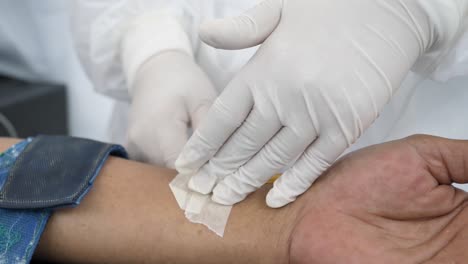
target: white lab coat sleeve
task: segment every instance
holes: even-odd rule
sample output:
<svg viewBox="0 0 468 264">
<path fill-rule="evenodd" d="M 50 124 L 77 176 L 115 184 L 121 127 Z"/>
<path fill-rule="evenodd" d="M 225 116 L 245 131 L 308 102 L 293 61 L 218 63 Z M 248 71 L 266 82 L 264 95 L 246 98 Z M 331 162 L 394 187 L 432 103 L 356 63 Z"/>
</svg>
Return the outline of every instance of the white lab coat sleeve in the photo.
<svg viewBox="0 0 468 264">
<path fill-rule="evenodd" d="M 426 6 L 426 10 L 431 19 L 434 23 L 433 27 L 433 31 L 440 35 L 431 35 L 435 42 L 431 49 L 423 55 L 421 57 L 413 68 L 414 72 L 424 75 L 436 81 L 445 82 L 453 78 L 460 76 L 468 76 L 468 0 L 418 0 L 424 6 Z M 444 10 L 444 12 L 439 11 Z"/>
<path fill-rule="evenodd" d="M 464 76 L 468 76 L 468 25 L 465 25 L 463 32 L 461 32 L 459 39 L 455 42 L 454 46 L 449 50 L 446 56 L 442 58 L 438 66 L 431 76 L 432 79 L 441 82 L 445 82 L 456 77 Z"/>
<path fill-rule="evenodd" d="M 130 101 L 130 88 L 139 67 L 149 58 L 167 50 L 179 50 L 192 56 L 199 43 L 197 31 L 199 12 L 194 12 L 198 8 L 186 0 L 123 0 L 119 1 L 109 0 L 75 0 L 72 22 L 72 30 L 77 51 L 83 66 L 94 86 L 96 91 L 119 100 Z"/>
</svg>

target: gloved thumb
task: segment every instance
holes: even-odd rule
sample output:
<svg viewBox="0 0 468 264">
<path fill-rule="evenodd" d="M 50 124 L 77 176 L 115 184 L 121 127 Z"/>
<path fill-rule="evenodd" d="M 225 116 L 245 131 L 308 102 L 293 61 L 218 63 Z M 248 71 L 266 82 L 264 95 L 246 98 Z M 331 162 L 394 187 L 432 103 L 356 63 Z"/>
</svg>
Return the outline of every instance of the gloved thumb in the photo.
<svg viewBox="0 0 468 264">
<path fill-rule="evenodd" d="M 171 168 L 175 168 L 175 162 L 188 138 L 187 130 L 188 130 L 187 122 L 182 121 L 187 118 L 180 118 L 180 115 L 174 114 L 171 119 L 160 118 L 156 118 L 152 120 L 134 120 L 129 125 L 127 136 L 127 141 L 125 145 L 131 159 L 150 164 Z"/>
<path fill-rule="evenodd" d="M 240 49 L 252 47 L 263 43 L 275 29 L 281 18 L 282 4 L 284 0 L 266 0 L 255 7 L 246 12 L 242 15 L 235 17 L 221 19 L 217 19 L 206 22 L 201 25 L 199 33 L 201 39 L 207 44 L 213 47 L 221 49 Z"/>
</svg>

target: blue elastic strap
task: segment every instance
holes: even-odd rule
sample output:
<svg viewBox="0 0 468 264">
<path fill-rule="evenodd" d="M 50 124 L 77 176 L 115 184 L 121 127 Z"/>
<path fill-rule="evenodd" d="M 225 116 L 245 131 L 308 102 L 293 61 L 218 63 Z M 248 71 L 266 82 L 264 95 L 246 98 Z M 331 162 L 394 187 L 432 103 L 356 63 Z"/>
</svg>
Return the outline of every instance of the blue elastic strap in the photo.
<svg viewBox="0 0 468 264">
<path fill-rule="evenodd" d="M 22 210 L 0 209 L 0 263 L 29 263 L 32 257 L 40 237 L 44 229 L 48 219 L 51 214 L 49 210 Z M 3 186 L 7 178 L 9 171 L 15 162 L 18 156 L 22 153 L 24 149 L 33 139 L 28 139 L 13 146 L 4 153 L 0 154 L 0 186 Z"/>
<path fill-rule="evenodd" d="M 40 136 L 36 138 L 30 138 L 15 145 L 0 155 L 0 264 L 7 263 L 29 263 L 43 231 L 51 214 L 53 208 L 76 206 L 88 192 L 99 172 L 109 155 L 114 155 L 126 158 L 127 154 L 121 146 L 107 144 L 89 140 L 59 136 Z"/>
<path fill-rule="evenodd" d="M 127 154 L 122 146 L 102 143 L 91 140 L 61 136 L 40 136 L 35 138 L 26 146 L 13 165 L 0 189 L 0 208 L 23 209 L 54 208 L 76 206 L 89 191 L 95 179 L 109 155 L 127 158 Z"/>
</svg>

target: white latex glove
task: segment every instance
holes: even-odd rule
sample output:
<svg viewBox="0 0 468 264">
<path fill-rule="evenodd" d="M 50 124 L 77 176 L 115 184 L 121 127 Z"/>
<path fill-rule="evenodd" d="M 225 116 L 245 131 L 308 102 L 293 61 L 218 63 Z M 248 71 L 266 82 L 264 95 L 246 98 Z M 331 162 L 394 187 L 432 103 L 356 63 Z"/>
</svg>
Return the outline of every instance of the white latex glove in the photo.
<svg viewBox="0 0 468 264">
<path fill-rule="evenodd" d="M 196 128 L 216 97 L 215 89 L 206 75 L 187 53 L 176 51 L 167 51 L 152 57 L 143 64 L 136 74 L 132 90 L 132 98 L 129 122 L 127 149 L 131 158 L 145 162 L 174 168 L 174 163 L 187 140 L 190 125 Z"/>
<path fill-rule="evenodd" d="M 418 59 L 430 53 L 435 56 L 454 38 L 463 13 L 458 4 L 464 1 L 404 0 L 268 0 L 239 17 L 213 21 L 202 26 L 200 34 L 204 41 L 213 47 L 227 49 L 239 49 L 262 44 L 255 56 L 238 74 L 215 102 L 204 121 L 188 142 L 176 163 L 176 167 L 180 173 L 196 173 L 189 183 L 190 188 L 201 193 L 213 193 L 212 199 L 216 202 L 227 205 L 237 203 L 261 186 L 273 175 L 300 157 L 275 183 L 266 198 L 268 206 L 276 208 L 290 203 L 309 188 L 312 184 L 370 125 L 378 116 L 383 107 L 391 98 Z"/>
</svg>

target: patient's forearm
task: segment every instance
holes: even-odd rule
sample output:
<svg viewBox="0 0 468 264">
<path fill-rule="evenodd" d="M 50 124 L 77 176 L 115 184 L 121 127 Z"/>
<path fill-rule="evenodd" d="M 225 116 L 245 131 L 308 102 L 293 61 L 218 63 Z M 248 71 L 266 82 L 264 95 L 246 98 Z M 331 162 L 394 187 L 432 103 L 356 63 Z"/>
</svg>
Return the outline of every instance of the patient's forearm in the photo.
<svg viewBox="0 0 468 264">
<path fill-rule="evenodd" d="M 89 194 L 77 208 L 57 211 L 49 222 L 37 252 L 38 256 L 62 262 L 115 263 L 287 263 L 289 254 L 293 263 L 374 263 L 376 258 L 382 263 L 465 263 L 467 258 L 466 247 L 468 240 L 468 195 L 450 186 L 452 182 L 467 183 L 468 161 L 468 142 L 443 139 L 426 136 L 418 136 L 364 149 L 349 156 L 338 162 L 295 202 L 280 210 L 267 209 L 264 202 L 265 189 L 260 190 L 233 209 L 224 238 L 220 238 L 200 225 L 189 223 L 177 205 L 167 185 L 176 172 L 114 158 L 108 160 Z M 0 148 L 5 149 L 15 142 L 0 139 Z"/>
<path fill-rule="evenodd" d="M 137 262 L 166 263 L 287 263 L 288 240 L 299 203 L 280 210 L 267 209 L 264 200 L 266 190 L 258 192 L 232 210 L 224 238 L 220 238 L 201 225 L 190 223 L 179 208 L 168 186 L 176 172 L 115 158 L 111 158 L 106 163 L 89 194 L 77 208 L 60 210 L 53 214 L 42 237 L 36 254 L 42 258 L 68 263 L 73 262 L 100 263 L 109 262 L 133 263 Z M 0 147 L 7 148 L 13 142 L 0 141 Z"/>
</svg>

